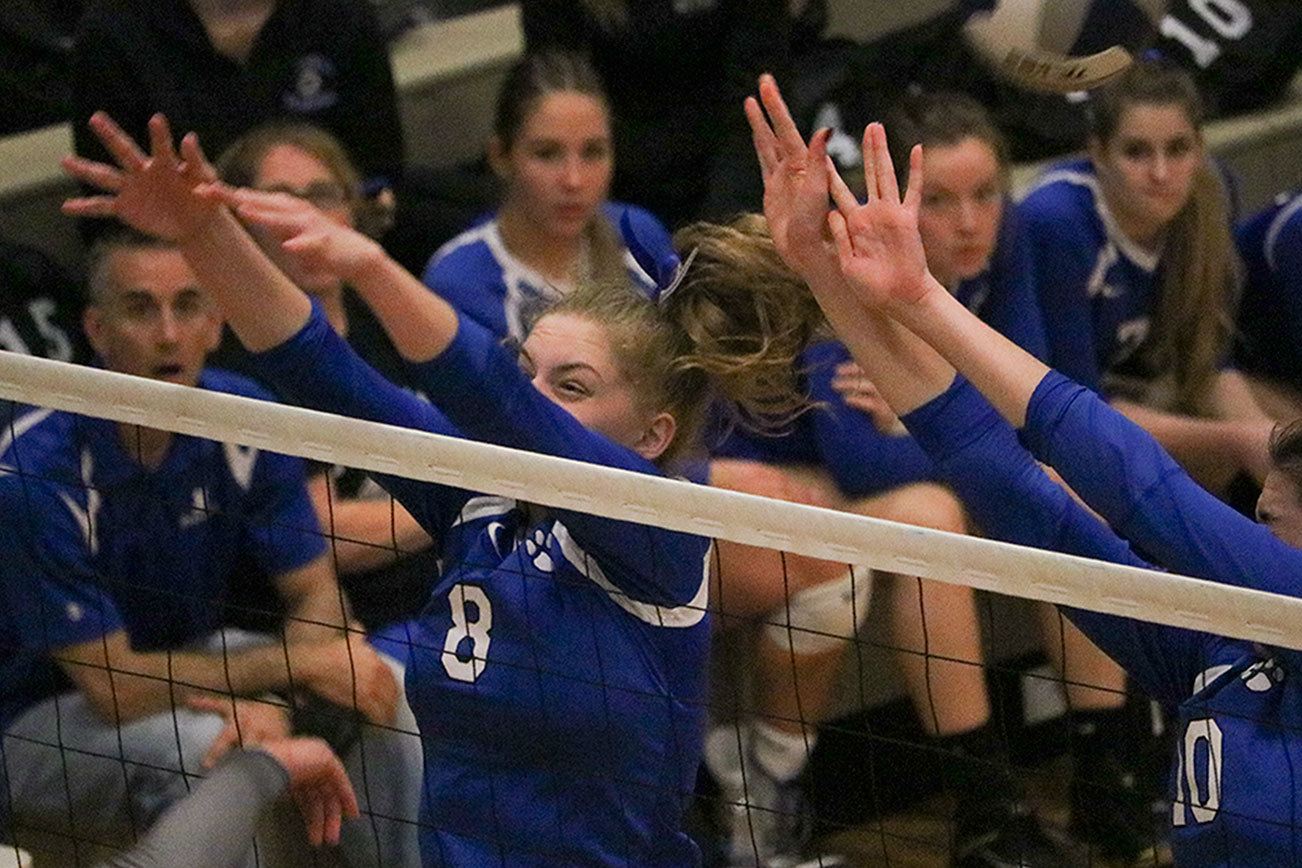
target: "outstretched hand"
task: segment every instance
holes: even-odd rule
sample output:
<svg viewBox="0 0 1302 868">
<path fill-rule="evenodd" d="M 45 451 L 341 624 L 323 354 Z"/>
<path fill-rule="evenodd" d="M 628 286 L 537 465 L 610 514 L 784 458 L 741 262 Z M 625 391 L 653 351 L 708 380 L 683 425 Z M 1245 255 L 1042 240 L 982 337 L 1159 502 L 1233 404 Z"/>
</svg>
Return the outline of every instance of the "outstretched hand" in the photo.
<svg viewBox="0 0 1302 868">
<path fill-rule="evenodd" d="M 748 97 L 744 105 L 763 177 L 764 189 L 764 211 L 775 247 L 789 267 L 809 281 L 816 273 L 836 270 L 836 250 L 825 230 L 828 207 L 828 181 L 826 146 L 830 130 L 817 131 L 806 146 L 772 75 L 763 75 L 759 83 L 759 99 Z"/>
<path fill-rule="evenodd" d="M 355 792 L 340 761 L 325 742 L 316 738 L 299 737 L 262 743 L 256 747 L 277 761 L 288 773 L 290 791 L 304 818 L 309 840 L 315 846 L 338 843 L 343 819 L 356 818 L 359 814 Z"/>
<path fill-rule="evenodd" d="M 866 203 L 860 204 L 838 175 L 830 178 L 830 190 L 837 207 L 827 218 L 836 244 L 842 275 L 861 302 L 873 308 L 885 308 L 911 304 L 921 299 L 933 286 L 918 229 L 918 220 L 923 174 L 921 145 L 915 146 L 911 153 L 908 189 L 902 200 L 889 153 L 884 129 L 880 123 L 872 123 L 865 130 L 863 142 L 865 173 L 869 196 Z"/>
<path fill-rule="evenodd" d="M 376 242 L 359 231 L 333 218 L 302 198 L 283 192 L 268 192 L 229 186 L 219 182 L 204 184 L 197 192 L 209 200 L 229 206 L 242 221 L 267 233 L 305 274 L 326 274 L 349 283 L 378 256 L 384 253 Z"/>
<path fill-rule="evenodd" d="M 195 134 L 187 134 L 182 141 L 180 153 L 175 148 L 171 129 L 164 115 L 156 114 L 149 121 L 150 152 L 146 154 L 106 113 L 98 112 L 89 120 L 89 126 L 112 156 L 116 166 L 69 155 L 61 161 L 66 174 L 99 190 L 103 194 L 68 199 L 63 205 L 64 213 L 79 217 L 115 218 L 141 232 L 172 242 L 181 242 L 200 234 L 221 205 L 196 194 L 196 188 L 215 179 L 215 172 L 202 152 Z"/>
</svg>

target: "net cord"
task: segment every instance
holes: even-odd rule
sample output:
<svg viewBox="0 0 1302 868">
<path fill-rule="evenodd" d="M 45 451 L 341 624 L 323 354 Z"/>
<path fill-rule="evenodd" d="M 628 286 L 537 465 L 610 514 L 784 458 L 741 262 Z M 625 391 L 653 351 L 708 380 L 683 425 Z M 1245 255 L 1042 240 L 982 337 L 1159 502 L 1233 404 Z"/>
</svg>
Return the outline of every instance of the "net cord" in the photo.
<svg viewBox="0 0 1302 868">
<path fill-rule="evenodd" d="M 597 515 L 994 592 L 1302 650 L 1302 599 L 903 524 L 523 451 L 17 354 L 0 350 L 0 399 L 179 433 Z M 0 431 L 0 447 L 11 432 Z"/>
</svg>

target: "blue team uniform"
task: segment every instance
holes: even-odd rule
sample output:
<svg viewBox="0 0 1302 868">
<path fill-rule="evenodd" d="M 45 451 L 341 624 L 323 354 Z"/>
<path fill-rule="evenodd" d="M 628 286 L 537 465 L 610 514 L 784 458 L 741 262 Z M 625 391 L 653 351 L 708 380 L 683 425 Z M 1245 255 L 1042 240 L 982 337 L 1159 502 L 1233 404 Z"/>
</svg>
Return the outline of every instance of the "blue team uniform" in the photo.
<svg viewBox="0 0 1302 868">
<path fill-rule="evenodd" d="M 904 422 L 938 464 L 976 520 L 991 536 L 1012 542 L 1136 566 L 1146 566 L 1146 560 L 1181 573 L 1224 583 L 1296 596 L 1302 589 L 1302 553 L 1216 499 L 1194 483 L 1149 435 L 1107 406 L 1095 393 L 1052 371 L 1036 388 L 1020 438 L 961 377 L 944 394 L 905 417 Z M 1145 692 L 1177 709 L 1177 751 L 1172 770 L 1172 848 L 1181 866 L 1259 866 L 1296 864 L 1302 839 L 1298 834 L 1296 808 L 1302 794 L 1302 741 L 1296 734 L 1302 723 L 1302 656 L 1290 651 L 1269 652 L 1250 642 L 1078 610 L 1065 613 L 1105 652 L 1123 666 Z M 1041 471 L 1031 456 L 1050 465 L 1108 524 L 1098 521 Z"/>
<path fill-rule="evenodd" d="M 880 432 L 865 413 L 847 405 L 831 385 L 836 365 L 853 360 L 847 348 L 839 341 L 825 341 L 809 346 L 801 360 L 811 398 L 821 406 L 797 419 L 790 432 L 777 438 L 736 433 L 713 452 L 718 457 L 744 458 L 771 464 L 807 464 L 825 467 L 843 495 L 854 498 L 871 496 L 912 483 L 937 479 L 934 464 L 911 437 Z M 995 249 L 986 271 L 955 286 L 954 294 L 966 307 L 1023 348 L 1043 359 L 1046 352 L 1044 331 L 1034 287 L 1029 245 L 1015 206 L 1007 202 Z"/>
<path fill-rule="evenodd" d="M 1030 239 L 1036 279 L 1051 365 L 1076 381 L 1099 391 L 1103 376 L 1125 366 L 1148 337 L 1159 289 L 1160 255 L 1137 245 L 1123 233 L 1103 198 L 1092 163 L 1086 159 L 1059 164 L 1042 176 L 1020 205 Z"/>
<path fill-rule="evenodd" d="M 1237 233 L 1239 250 L 1245 266 L 1246 280 L 1237 322 L 1238 329 L 1235 360 L 1244 370 L 1278 380 L 1302 390 L 1302 193 L 1283 194 L 1268 208 L 1241 224 Z"/>
<path fill-rule="evenodd" d="M 496 218 L 489 217 L 446 243 L 434 255 L 425 269 L 422 281 L 464 315 L 500 337 L 523 339 L 529 325 L 546 306 L 560 296 L 561 291 L 536 271 L 512 255 L 504 245 Z M 672 240 L 662 224 L 650 213 L 636 206 L 608 202 L 603 208 L 604 215 L 621 234 L 626 244 L 639 244 L 658 262 L 674 257 Z M 656 280 L 626 250 L 625 261 L 631 280 L 650 294 L 656 293 Z"/>
<path fill-rule="evenodd" d="M 6 554 L 0 561 L 0 728 L 36 702 L 72 687 L 50 656 L 58 650 L 124 629 L 136 651 L 176 649 L 205 637 L 221 626 L 222 602 L 239 556 L 250 555 L 269 576 L 300 568 L 325 553 L 325 545 L 307 489 L 301 460 L 177 434 L 158 468 L 142 468 L 123 441 L 117 423 L 48 410 L 30 410 L 5 417 L 0 436 L 0 537 L 6 540 Z M 268 395 L 241 377 L 206 369 L 199 380 L 203 388 L 265 399 Z"/>
<path fill-rule="evenodd" d="M 702 739 L 709 626 L 706 615 L 708 539 L 560 510 L 541 510 L 524 503 L 396 477 L 378 479 L 442 546 L 443 574 L 433 581 L 426 608 L 410 629 L 411 654 L 405 689 L 421 731 L 426 761 L 421 840 L 424 865 L 682 865 L 699 863 L 699 853 L 680 827 L 682 804 L 693 788 Z M 655 475 L 655 465 L 586 428 L 535 389 L 494 335 L 463 314 L 454 343 L 437 359 L 410 369 L 433 406 L 388 383 L 360 360 L 317 311 L 299 335 L 256 359 L 268 379 L 308 406 L 415 429 L 461 436 Z"/>
</svg>

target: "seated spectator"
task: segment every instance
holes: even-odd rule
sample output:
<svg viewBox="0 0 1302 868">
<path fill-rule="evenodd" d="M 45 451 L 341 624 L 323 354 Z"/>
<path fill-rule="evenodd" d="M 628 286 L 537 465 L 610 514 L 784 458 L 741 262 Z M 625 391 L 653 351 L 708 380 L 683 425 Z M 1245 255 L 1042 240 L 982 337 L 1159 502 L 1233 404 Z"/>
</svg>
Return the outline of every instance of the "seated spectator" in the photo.
<svg viewBox="0 0 1302 868">
<path fill-rule="evenodd" d="M 78 325 L 83 304 L 80 289 L 74 279 L 47 255 L 28 246 L 0 240 L 0 349 L 65 361 L 85 362 L 91 355 Z"/>
<path fill-rule="evenodd" d="M 1280 195 L 1274 203 L 1243 223 L 1237 233 L 1239 251 L 1245 265 L 1246 281 L 1237 321 L 1235 361 L 1247 375 L 1250 387 L 1261 406 L 1273 417 L 1281 421 L 1302 418 L 1302 293 L 1302 192 Z"/>
<path fill-rule="evenodd" d="M 364 714 L 350 765 L 364 748 L 368 773 L 361 800 L 376 820 L 349 828 L 344 847 L 356 864 L 415 864 L 414 816 L 421 764 L 413 717 L 400 698 L 400 668 L 341 630 L 350 621 L 346 601 L 336 585 L 298 459 L 46 409 L 7 418 L 0 445 L 0 535 L 9 545 L 0 567 L 0 717 L 7 791 L 17 827 L 45 828 L 79 838 L 101 828 L 143 830 L 182 795 L 222 728 L 222 717 L 183 705 L 204 692 L 255 695 L 288 687 Z M 100 241 L 92 256 L 85 326 L 90 343 L 109 370 L 242 395 L 263 396 L 249 381 L 202 367 L 219 336 L 220 316 L 177 249 L 136 237 Z M 221 629 L 220 615 L 231 570 L 243 549 L 274 578 L 288 610 L 282 640 Z"/>
<path fill-rule="evenodd" d="M 133 134 L 143 136 L 149 116 L 164 111 L 180 129 L 196 131 L 213 153 L 220 153 L 240 135 L 268 121 L 285 118 L 306 120 L 332 131 L 359 161 L 369 194 L 392 186 L 402 174 L 402 137 L 387 49 L 367 0 L 97 0 L 89 6 L 80 26 L 74 57 L 74 134 L 77 153 L 99 160 L 108 157 L 85 125 L 92 112 L 105 109 Z"/>
<path fill-rule="evenodd" d="M 521 4 L 527 52 L 561 49 L 583 52 L 591 61 L 608 95 L 615 122 L 615 148 L 620 160 L 614 187 L 617 197 L 647 208 L 672 227 L 700 217 L 718 218 L 758 209 L 760 199 L 759 175 L 739 105 L 761 72 L 782 72 L 789 60 L 790 19 L 786 0 L 709 0 L 687 3 L 664 0 L 526 0 Z"/>
<path fill-rule="evenodd" d="M 499 337 L 522 339 L 541 310 L 578 284 L 590 280 L 632 280 L 650 294 L 656 282 L 625 249 L 634 243 L 657 263 L 675 257 L 669 235 L 655 218 L 638 207 L 606 201 L 614 160 L 610 115 L 600 82 L 587 62 L 576 54 L 549 52 L 522 57 L 509 72 L 499 95 L 489 152 L 492 165 L 505 187 L 498 211 L 444 245 L 432 258 L 423 275 L 423 282 L 460 311 Z"/>
<path fill-rule="evenodd" d="M 329 531 L 336 568 L 358 619 L 370 630 L 415 615 L 425 603 L 428 578 L 437 573 L 436 556 L 429 537 L 403 507 L 385 494 L 365 473 L 340 467 L 309 467 L 309 487 L 321 524 Z M 321 129 L 302 124 L 274 124 L 258 128 L 235 141 L 216 164 L 221 177 L 230 185 L 289 193 L 311 202 L 340 223 L 351 227 L 366 213 L 359 174 L 339 142 Z M 321 304 L 330 323 L 360 356 L 392 382 L 415 392 L 408 370 L 374 315 L 353 291 L 332 275 L 305 273 L 281 254 L 277 244 L 268 244 L 267 251 L 300 287 Z M 257 379 L 257 370 L 228 329 L 219 350 L 210 358 L 210 364 Z"/>
<path fill-rule="evenodd" d="M 1204 151 L 1201 101 L 1192 79 L 1181 69 L 1156 61 L 1143 61 L 1093 94 L 1089 157 L 1051 167 L 1020 205 L 1031 239 L 1051 364 L 1078 382 L 1104 394 L 1120 410 L 1149 431 L 1203 484 L 1223 495 L 1241 474 L 1261 482 L 1269 466 L 1267 445 L 1273 423 L 1256 403 L 1241 374 L 1227 363 L 1239 279 L 1224 189 Z"/>
</svg>

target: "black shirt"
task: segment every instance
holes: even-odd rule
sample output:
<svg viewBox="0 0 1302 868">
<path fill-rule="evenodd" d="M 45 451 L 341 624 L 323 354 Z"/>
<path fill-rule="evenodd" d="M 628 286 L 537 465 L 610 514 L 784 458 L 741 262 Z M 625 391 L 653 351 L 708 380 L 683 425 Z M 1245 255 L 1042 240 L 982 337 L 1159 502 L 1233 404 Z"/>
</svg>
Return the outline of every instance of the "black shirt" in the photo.
<svg viewBox="0 0 1302 868">
<path fill-rule="evenodd" d="M 81 328 L 80 318 L 84 303 L 80 288 L 76 281 L 48 257 L 35 249 L 0 240 L 0 349 L 64 361 L 86 362 L 90 355 Z"/>
<path fill-rule="evenodd" d="M 194 130 L 210 158 L 215 158 L 240 135 L 271 120 L 292 119 L 314 123 L 337 135 L 371 183 L 396 182 L 401 172 L 402 142 L 388 52 L 367 0 L 281 0 L 260 32 L 244 65 L 216 52 L 201 21 L 186 0 L 100 0 L 89 8 L 79 28 L 73 66 L 74 90 L 74 130 L 77 153 L 97 159 L 108 157 L 85 123 L 94 110 L 106 110 L 131 135 L 143 140 L 151 114 L 165 112 L 178 135 Z"/>
<path fill-rule="evenodd" d="M 339 581 L 348 594 L 355 615 L 369 630 L 415 616 L 426 602 L 427 592 L 438 575 L 437 547 L 431 546 L 422 551 L 406 554 L 388 565 L 357 573 L 339 575 Z M 388 380 L 411 391 L 416 391 L 408 377 L 406 365 L 371 310 L 350 291 L 345 291 L 344 302 L 348 323 L 347 343 L 369 364 Z M 310 471 L 330 473 L 335 482 L 333 490 L 344 498 L 389 498 L 366 473 L 355 469 L 317 464 Z M 228 328 L 219 349 L 208 358 L 208 366 L 233 371 L 260 382 L 257 368 L 252 365 L 248 354 Z M 259 577 L 248 581 L 239 590 L 241 605 L 274 611 L 275 599 Z M 274 384 L 261 383 L 272 392 L 276 392 Z"/>
<path fill-rule="evenodd" d="M 742 107 L 744 97 L 755 92 L 758 74 L 771 71 L 782 80 L 790 55 L 790 23 L 786 0 L 628 0 L 626 24 L 612 29 L 604 28 L 581 4 L 568 0 L 522 0 L 522 15 L 527 49 L 563 48 L 587 53 L 603 82 L 615 117 L 616 163 L 614 197 L 647 207 L 672 226 L 696 216 L 719 216 L 760 207 L 760 176 Z"/>
</svg>

